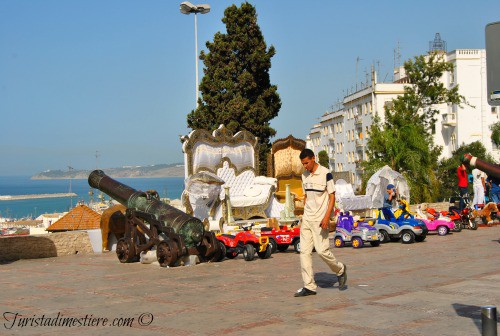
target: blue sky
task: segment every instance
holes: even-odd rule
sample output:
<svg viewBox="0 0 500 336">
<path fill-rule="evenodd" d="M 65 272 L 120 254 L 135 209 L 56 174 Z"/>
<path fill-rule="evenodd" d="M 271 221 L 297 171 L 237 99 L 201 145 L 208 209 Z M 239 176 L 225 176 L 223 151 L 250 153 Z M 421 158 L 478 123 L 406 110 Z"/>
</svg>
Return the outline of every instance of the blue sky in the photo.
<svg viewBox="0 0 500 336">
<path fill-rule="evenodd" d="M 87 0 L 83 1 L 43 0 L 1 0 L 0 9 L 0 175 L 29 175 L 50 169 L 86 169 L 182 162 L 183 158 L 179 136 L 189 134 L 185 117 L 195 106 L 195 89 L 194 15 L 182 15 L 179 10 L 180 1 L 166 0 Z M 271 82 L 278 86 L 282 107 L 278 117 L 270 122 L 277 131 L 276 139 L 292 135 L 304 139 L 313 125 L 356 81 L 356 58 L 359 56 L 358 81 L 362 80 L 372 64 L 380 69 L 379 79 L 391 78 L 395 49 L 399 41 L 402 61 L 427 52 L 430 42 L 438 31 L 447 43 L 448 51 L 463 48 L 485 48 L 484 31 L 486 24 L 500 20 L 500 0 L 462 1 L 339 1 L 258 0 L 250 2 L 256 7 L 259 24 L 268 46 L 274 45 L 277 54 L 272 58 Z M 211 7 L 211 13 L 198 16 L 199 49 L 205 49 L 205 41 L 212 41 L 216 31 L 226 32 L 222 21 L 224 9 L 233 4 L 240 5 L 241 1 L 207 0 Z M 200 80 L 203 75 L 200 61 Z"/>
</svg>

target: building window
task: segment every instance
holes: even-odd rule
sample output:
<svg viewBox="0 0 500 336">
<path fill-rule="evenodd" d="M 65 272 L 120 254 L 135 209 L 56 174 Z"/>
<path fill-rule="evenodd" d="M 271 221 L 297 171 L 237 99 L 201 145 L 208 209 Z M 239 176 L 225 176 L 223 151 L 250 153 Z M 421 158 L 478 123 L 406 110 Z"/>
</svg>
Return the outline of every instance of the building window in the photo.
<svg viewBox="0 0 500 336">
<path fill-rule="evenodd" d="M 455 151 L 457 149 L 456 144 L 456 135 L 454 134 L 452 134 L 450 138 L 450 146 L 452 151 Z"/>
</svg>

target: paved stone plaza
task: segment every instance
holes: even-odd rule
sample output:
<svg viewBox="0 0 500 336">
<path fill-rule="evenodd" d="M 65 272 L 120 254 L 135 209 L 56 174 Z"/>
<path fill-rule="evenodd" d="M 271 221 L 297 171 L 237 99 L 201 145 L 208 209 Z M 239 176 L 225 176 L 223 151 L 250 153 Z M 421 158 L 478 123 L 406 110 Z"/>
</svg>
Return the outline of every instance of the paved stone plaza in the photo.
<svg viewBox="0 0 500 336">
<path fill-rule="evenodd" d="M 77 255 L 43 259 L 21 260 L 0 265 L 0 302 L 2 309 L 1 335 L 275 335 L 481 335 L 480 306 L 489 305 L 500 307 L 500 225 L 443 236 L 429 235 L 425 242 L 409 245 L 390 243 L 376 247 L 334 249 L 335 256 L 349 265 L 348 290 L 339 292 L 336 276 L 331 274 L 319 257 L 314 256 L 314 267 L 318 284 L 318 295 L 298 298 L 292 296 L 301 286 L 299 255 L 291 251 L 273 254 L 271 259 L 246 262 L 240 256 L 234 260 L 174 268 L 163 268 L 153 264 L 120 264 L 114 253 L 91 255 Z M 73 327 L 63 326 L 63 319 L 72 318 Z"/>
</svg>

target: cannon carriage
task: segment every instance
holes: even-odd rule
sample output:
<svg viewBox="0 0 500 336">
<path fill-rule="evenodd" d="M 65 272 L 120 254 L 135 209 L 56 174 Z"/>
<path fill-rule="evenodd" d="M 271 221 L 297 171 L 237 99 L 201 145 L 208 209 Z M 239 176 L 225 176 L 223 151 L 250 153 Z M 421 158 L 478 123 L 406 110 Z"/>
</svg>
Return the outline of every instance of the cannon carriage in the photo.
<svg viewBox="0 0 500 336">
<path fill-rule="evenodd" d="M 182 257 L 192 255 L 197 255 L 201 261 L 221 261 L 224 257 L 220 245 L 214 233 L 205 230 L 204 225 L 200 220 L 185 213 L 161 201 L 156 191 L 138 191 L 111 178 L 100 170 L 95 170 L 89 176 L 88 181 L 90 186 L 105 193 L 126 207 L 124 226 L 124 237 L 118 240 L 116 251 L 118 258 L 122 263 L 138 261 L 141 253 L 156 249 L 157 259 L 161 266 L 175 266 Z"/>
</svg>

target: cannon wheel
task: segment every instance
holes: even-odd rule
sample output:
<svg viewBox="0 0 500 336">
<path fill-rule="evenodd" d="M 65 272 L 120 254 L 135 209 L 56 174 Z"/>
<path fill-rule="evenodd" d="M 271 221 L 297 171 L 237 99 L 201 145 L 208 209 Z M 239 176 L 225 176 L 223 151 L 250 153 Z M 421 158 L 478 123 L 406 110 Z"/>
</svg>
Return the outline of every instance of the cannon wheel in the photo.
<svg viewBox="0 0 500 336">
<path fill-rule="evenodd" d="M 217 240 L 217 242 L 219 245 L 220 249 L 216 251 L 212 257 L 211 257 L 210 261 L 215 262 L 219 262 L 223 260 L 226 256 L 227 252 L 226 247 L 223 243 Z"/>
<path fill-rule="evenodd" d="M 137 261 L 137 257 L 133 252 L 134 249 L 131 241 L 124 238 L 122 238 L 118 240 L 116 248 L 116 253 L 118 258 L 121 263 L 128 263 Z"/>
<path fill-rule="evenodd" d="M 157 246 L 157 259 L 161 267 L 169 266 L 170 267 L 174 266 L 176 261 L 177 261 L 178 251 L 177 245 L 174 242 L 170 241 L 161 241 Z"/>
</svg>

